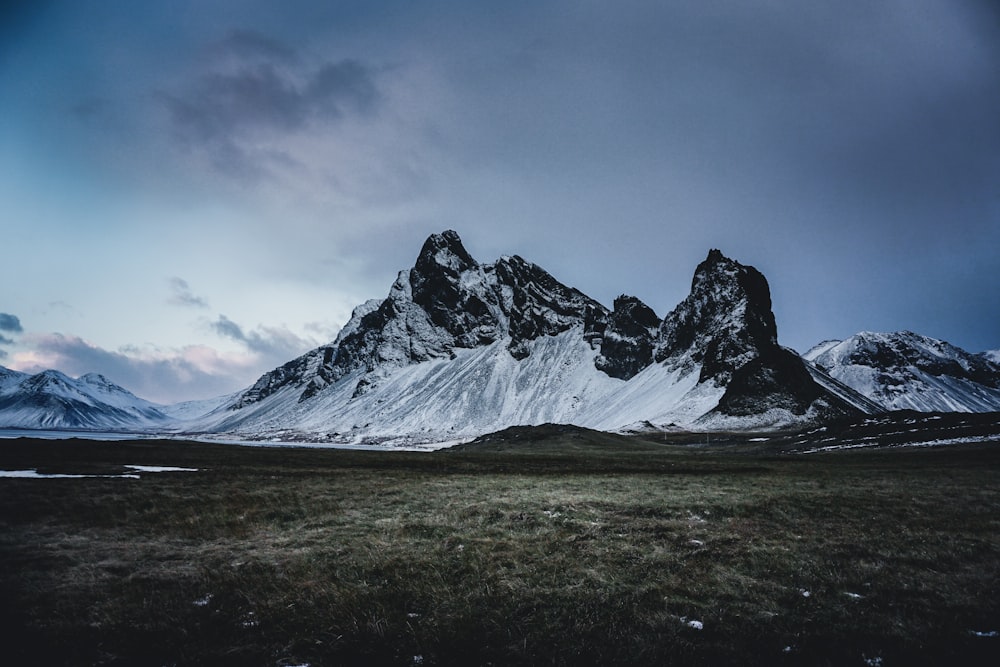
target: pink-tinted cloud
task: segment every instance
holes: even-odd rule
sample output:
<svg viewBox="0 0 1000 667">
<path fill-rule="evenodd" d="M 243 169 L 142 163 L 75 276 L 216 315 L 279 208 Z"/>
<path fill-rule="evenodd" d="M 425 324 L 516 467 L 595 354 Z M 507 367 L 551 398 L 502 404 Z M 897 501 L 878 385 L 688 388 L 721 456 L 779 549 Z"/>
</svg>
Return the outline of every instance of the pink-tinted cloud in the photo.
<svg viewBox="0 0 1000 667">
<path fill-rule="evenodd" d="M 77 336 L 54 333 L 25 335 L 20 341 L 26 350 L 11 354 L 11 369 L 31 373 L 54 368 L 74 377 L 89 372 L 99 372 L 143 398 L 163 403 L 213 397 L 233 392 L 251 384 L 261 373 L 288 360 L 282 353 L 268 356 L 252 350 L 242 353 L 221 351 L 206 345 L 191 345 L 179 349 L 131 348 L 108 350 Z"/>
</svg>

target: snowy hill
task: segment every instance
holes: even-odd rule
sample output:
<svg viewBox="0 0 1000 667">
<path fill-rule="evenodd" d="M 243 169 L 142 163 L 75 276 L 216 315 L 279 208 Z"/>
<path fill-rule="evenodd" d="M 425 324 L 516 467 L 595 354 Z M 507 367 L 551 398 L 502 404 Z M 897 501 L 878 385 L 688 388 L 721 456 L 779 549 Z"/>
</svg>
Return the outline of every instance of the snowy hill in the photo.
<svg viewBox="0 0 1000 667">
<path fill-rule="evenodd" d="M 678 424 L 694 428 L 778 425 L 855 414 L 861 409 L 815 382 L 801 358 L 779 347 L 766 278 L 713 249 L 696 270 L 690 295 L 662 320 L 637 298 L 622 295 L 610 310 L 517 255 L 482 265 L 471 257 L 454 231 L 428 237 L 412 269 L 400 272 L 386 299 L 360 305 L 333 343 L 314 350 L 262 376 L 251 388 L 196 423 L 191 430 L 235 433 L 247 437 L 301 437 L 349 442 L 447 439 L 473 436 L 515 425 L 564 423 L 615 431 L 643 421 L 658 425 Z"/>
<path fill-rule="evenodd" d="M 57 371 L 49 370 L 34 375 L 30 375 L 0 368 L 0 428 L 117 430 L 144 429 L 167 426 L 172 420 L 158 406 L 134 395 L 101 375 L 89 374 L 73 379 Z"/>
<path fill-rule="evenodd" d="M 892 333 L 862 332 L 843 341 L 824 341 L 802 356 L 832 377 L 888 409 L 909 409 L 921 411 L 966 412 L 1000 411 L 1000 365 L 986 354 L 974 355 L 943 341 L 905 331 Z"/>
</svg>

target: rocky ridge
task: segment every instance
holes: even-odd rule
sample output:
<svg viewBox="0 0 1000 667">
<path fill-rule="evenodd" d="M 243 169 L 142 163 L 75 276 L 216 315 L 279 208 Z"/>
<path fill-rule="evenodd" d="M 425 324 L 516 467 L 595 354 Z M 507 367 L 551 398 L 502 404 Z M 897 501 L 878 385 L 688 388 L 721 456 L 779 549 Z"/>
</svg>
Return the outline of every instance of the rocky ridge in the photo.
<svg viewBox="0 0 1000 667">
<path fill-rule="evenodd" d="M 711 411 L 713 423 L 781 412 L 781 419 L 817 419 L 857 414 L 858 408 L 815 383 L 800 358 L 779 348 L 767 281 L 761 273 L 712 250 L 695 271 L 689 296 L 663 319 L 636 297 L 621 295 L 609 309 L 519 256 L 503 257 L 491 263 L 478 263 L 465 248 L 456 232 L 448 231 L 428 237 L 411 269 L 401 271 L 385 299 L 360 305 L 334 342 L 314 350 L 262 376 L 255 385 L 238 397 L 212 427 L 219 429 L 313 429 L 324 423 L 341 436 L 346 414 L 365 423 L 352 423 L 351 432 L 373 432 L 389 427 L 387 414 L 400 421 L 393 428 L 405 428 L 405 404 L 417 411 L 440 400 L 453 421 L 484 423 L 480 405 L 493 405 L 500 413 L 489 428 L 542 419 L 622 428 L 632 416 L 675 418 L 689 425 Z M 413 380 L 409 388 L 399 385 L 400 372 L 410 367 L 435 368 L 435 379 L 444 377 L 449 363 L 456 370 L 473 351 L 482 358 L 472 373 L 486 379 L 480 400 L 446 382 L 432 393 L 429 380 Z M 633 400 L 631 411 L 623 408 L 618 423 L 610 408 L 641 387 L 663 394 L 660 402 L 647 395 Z M 565 359 L 557 370 L 531 355 L 553 355 Z M 538 377 L 538 387 L 530 387 L 529 367 Z M 463 430 L 461 424 L 442 424 L 450 430 Z M 330 416 L 325 422 L 316 416 L 320 410 Z M 522 405 L 528 398 L 543 405 Z M 651 414 L 640 415 L 636 403 Z"/>
</svg>

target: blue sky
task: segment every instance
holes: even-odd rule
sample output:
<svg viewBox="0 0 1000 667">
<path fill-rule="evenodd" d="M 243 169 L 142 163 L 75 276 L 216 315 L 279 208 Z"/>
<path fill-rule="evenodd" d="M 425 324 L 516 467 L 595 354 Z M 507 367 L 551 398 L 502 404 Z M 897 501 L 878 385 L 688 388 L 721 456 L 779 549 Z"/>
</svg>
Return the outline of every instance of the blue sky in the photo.
<svg viewBox="0 0 1000 667">
<path fill-rule="evenodd" d="M 609 306 L 618 293 L 636 294 L 663 316 L 686 295 L 694 267 L 713 247 L 762 271 L 770 281 L 781 342 L 803 351 L 817 341 L 865 330 L 913 330 L 976 351 L 1000 347 L 1000 76 L 1000 14 L 989 0 L 899 0 L 875 3 L 683 2 L 91 2 L 9 2 L 0 13 L 0 286 L 0 352 L 0 365 L 28 371 L 54 367 L 70 374 L 100 371 L 144 397 L 163 402 L 216 395 L 245 387 L 264 371 L 333 338 L 355 305 L 386 294 L 397 270 L 409 267 L 426 235 L 453 227 L 480 261 L 518 253 Z"/>
</svg>

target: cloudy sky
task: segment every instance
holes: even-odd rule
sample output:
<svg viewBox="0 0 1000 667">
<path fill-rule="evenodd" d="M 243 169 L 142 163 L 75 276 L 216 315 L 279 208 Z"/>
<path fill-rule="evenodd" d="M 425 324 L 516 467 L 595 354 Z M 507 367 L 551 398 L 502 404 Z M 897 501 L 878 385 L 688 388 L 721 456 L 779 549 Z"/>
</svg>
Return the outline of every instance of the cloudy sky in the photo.
<svg viewBox="0 0 1000 667">
<path fill-rule="evenodd" d="M 144 397 L 164 402 L 214 396 L 246 386 L 264 371 L 333 338 L 356 304 L 386 294 L 397 270 L 411 266 L 426 235 L 453 227 L 480 261 L 518 253 L 609 306 L 619 293 L 635 294 L 663 316 L 686 295 L 694 268 L 713 247 L 762 271 L 770 281 L 781 342 L 803 351 L 819 340 L 868 331 L 914 330 L 975 351 L 1000 348 L 1000 13 L 992 0 L 880 0 L 872 2 L 680 1 L 233 1 L 31 0 L 3 4 L 0 23 L 0 365 L 27 371 L 53 367 L 73 375 L 99 371 Z"/>
</svg>

